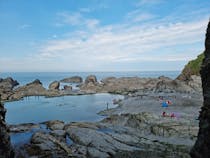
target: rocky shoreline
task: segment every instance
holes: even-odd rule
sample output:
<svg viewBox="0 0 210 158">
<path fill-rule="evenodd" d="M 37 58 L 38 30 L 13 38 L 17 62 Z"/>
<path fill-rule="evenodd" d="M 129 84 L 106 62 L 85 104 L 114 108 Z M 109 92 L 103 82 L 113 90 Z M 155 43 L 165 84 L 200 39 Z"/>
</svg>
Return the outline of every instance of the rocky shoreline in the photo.
<svg viewBox="0 0 210 158">
<path fill-rule="evenodd" d="M 173 80 L 167 77 L 151 78 L 126 77 L 120 78 L 111 77 L 98 81 L 95 75 L 90 75 L 83 82 L 78 78 L 74 80 L 74 84 L 77 80 L 79 84 L 79 89 L 75 90 L 69 85 L 65 85 L 63 89 L 60 88 L 60 81 L 55 81 L 50 84 L 48 89 L 44 88 L 39 80 L 36 80 L 31 83 L 15 88 L 18 82 L 10 78 L 1 80 L 0 85 L 1 89 L 0 93 L 3 100 L 8 101 L 18 100 L 27 96 L 40 96 L 51 97 L 69 95 L 79 95 L 101 93 L 112 93 L 125 95 L 125 99 L 117 101 L 118 107 L 99 112 L 98 114 L 108 116 L 105 119 L 95 123 L 83 122 L 63 122 L 58 120 L 45 122 L 37 124 L 28 124 L 10 125 L 10 133 L 15 151 L 16 157 L 94 157 L 185 157 L 190 157 L 189 153 L 197 137 L 198 127 L 198 112 L 202 104 L 202 93 L 200 76 L 191 76 L 191 79 L 186 82 L 177 79 Z M 167 108 L 162 107 L 161 103 L 166 100 L 169 100 L 173 103 Z M 71 81 L 71 79 L 65 78 L 65 82 Z M 164 111 L 167 115 L 162 115 Z"/>
<path fill-rule="evenodd" d="M 161 76 L 158 78 L 150 78 L 128 77 L 123 77 L 119 78 L 111 77 L 105 78 L 98 82 L 96 76 L 92 75 L 86 77 L 84 83 L 81 77 L 77 76 L 66 78 L 60 81 L 55 81 L 49 84 L 49 89 L 44 88 L 40 80 L 37 79 L 32 82 L 22 86 L 16 87 L 19 83 L 15 80 L 9 77 L 5 79 L 0 79 L 0 94 L 2 101 L 10 101 L 19 100 L 24 97 L 31 96 L 38 96 L 53 97 L 69 95 L 79 95 L 99 93 L 110 93 L 126 95 L 130 93 L 138 92 L 147 93 L 158 93 L 162 92 L 169 93 L 173 92 L 173 93 L 177 92 L 182 93 L 202 93 L 201 84 L 201 80 L 199 76 L 192 75 L 188 81 L 184 81 L 176 79 L 174 80 L 167 77 Z M 78 89 L 74 90 L 71 85 L 67 84 L 61 88 L 60 83 L 77 83 Z"/>
</svg>

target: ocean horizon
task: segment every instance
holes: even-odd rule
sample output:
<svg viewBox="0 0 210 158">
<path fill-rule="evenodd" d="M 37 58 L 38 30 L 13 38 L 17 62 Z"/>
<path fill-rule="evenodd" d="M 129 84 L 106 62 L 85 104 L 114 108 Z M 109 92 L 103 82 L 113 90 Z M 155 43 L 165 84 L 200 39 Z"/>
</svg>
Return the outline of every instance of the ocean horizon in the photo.
<svg viewBox="0 0 210 158">
<path fill-rule="evenodd" d="M 83 78 L 83 81 L 89 75 L 94 75 L 96 76 L 98 81 L 99 81 L 104 78 L 109 77 L 144 77 L 148 78 L 148 77 L 152 78 L 156 78 L 160 76 L 165 76 L 174 79 L 182 72 L 180 71 L 123 71 L 119 72 L 1 72 L 0 74 L 0 78 L 12 77 L 13 79 L 18 81 L 20 85 L 24 85 L 33 81 L 36 79 L 38 79 L 42 82 L 43 86 L 47 88 L 50 83 L 54 81 L 59 81 L 65 78 L 75 76 L 79 76 Z"/>
</svg>

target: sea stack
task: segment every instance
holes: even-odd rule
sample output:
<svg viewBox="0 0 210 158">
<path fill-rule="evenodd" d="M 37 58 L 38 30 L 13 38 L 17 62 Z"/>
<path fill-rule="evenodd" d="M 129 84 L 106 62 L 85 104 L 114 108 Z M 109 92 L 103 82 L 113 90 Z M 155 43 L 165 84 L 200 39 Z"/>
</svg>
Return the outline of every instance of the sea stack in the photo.
<svg viewBox="0 0 210 158">
<path fill-rule="evenodd" d="M 203 106 L 200 113 L 199 120 L 200 120 L 199 125 L 199 131 L 197 140 L 194 146 L 191 151 L 191 157 L 194 158 L 209 158 L 210 156 L 210 20 L 209 22 L 206 35 L 205 46 L 205 50 L 204 54 L 205 56 L 202 64 L 200 73 L 201 75 L 202 81 L 203 95 L 204 101 Z"/>
</svg>

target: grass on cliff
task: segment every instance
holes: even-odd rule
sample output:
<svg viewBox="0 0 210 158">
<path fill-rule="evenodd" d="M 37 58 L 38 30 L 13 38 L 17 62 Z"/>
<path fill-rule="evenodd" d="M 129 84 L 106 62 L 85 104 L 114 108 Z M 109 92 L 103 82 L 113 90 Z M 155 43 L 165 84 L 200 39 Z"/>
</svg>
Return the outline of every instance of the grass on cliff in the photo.
<svg viewBox="0 0 210 158">
<path fill-rule="evenodd" d="M 191 71 L 191 75 L 199 75 L 200 74 L 200 70 L 202 62 L 204 58 L 204 53 L 203 53 L 199 55 L 198 55 L 196 59 L 195 60 L 191 60 L 185 67 L 187 69 Z"/>
<path fill-rule="evenodd" d="M 196 75 L 200 76 L 200 71 L 202 62 L 204 58 L 204 53 L 203 53 L 199 55 L 198 55 L 196 59 L 192 60 L 189 62 L 188 63 L 184 68 L 181 74 L 178 78 L 180 79 L 184 79 L 185 80 L 189 79 L 191 75 Z"/>
</svg>

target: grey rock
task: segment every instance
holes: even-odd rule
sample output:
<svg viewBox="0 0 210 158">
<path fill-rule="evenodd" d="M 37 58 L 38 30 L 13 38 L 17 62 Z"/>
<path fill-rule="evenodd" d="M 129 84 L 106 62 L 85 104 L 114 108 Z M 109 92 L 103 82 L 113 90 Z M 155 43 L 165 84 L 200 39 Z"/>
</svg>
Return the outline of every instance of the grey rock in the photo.
<svg viewBox="0 0 210 158">
<path fill-rule="evenodd" d="M 10 77 L 9 77 L 5 79 L 0 79 L 0 99 L 4 100 L 8 100 L 9 98 L 13 93 L 13 88 L 18 85 L 20 84 L 15 80 L 14 80 Z"/>
<path fill-rule="evenodd" d="M 63 130 L 64 126 L 64 122 L 62 121 L 57 120 L 54 120 L 50 121 L 44 122 L 47 126 L 49 129 L 54 130 Z"/>
<path fill-rule="evenodd" d="M 85 80 L 85 84 L 90 84 L 88 83 L 96 84 L 97 83 L 97 79 L 95 75 L 91 75 L 87 76 L 87 78 Z"/>
<path fill-rule="evenodd" d="M 60 82 L 67 83 L 82 83 L 83 81 L 82 77 L 78 76 L 72 76 L 74 77 L 65 78 L 61 80 L 60 81 Z"/>
<path fill-rule="evenodd" d="M 97 148 L 88 147 L 87 152 L 87 157 L 96 158 L 100 157 L 101 158 L 109 158 L 110 156 L 110 155 L 104 152 L 102 152 L 96 149 Z"/>
<path fill-rule="evenodd" d="M 53 81 L 55 82 L 50 83 L 49 88 L 51 90 L 59 90 L 60 84 L 61 83 L 57 81 Z"/>
<path fill-rule="evenodd" d="M 64 85 L 64 90 L 67 91 L 72 91 L 72 86 L 66 85 Z"/>
<path fill-rule="evenodd" d="M 39 124 L 27 123 L 24 124 L 12 125 L 9 126 L 10 132 L 15 133 L 24 132 L 29 131 L 33 129 L 37 129 L 40 128 Z"/>
<path fill-rule="evenodd" d="M 36 149 L 36 154 L 35 156 L 40 154 L 40 155 L 44 156 L 42 155 L 48 154 L 48 156 L 57 157 L 68 157 L 72 156 L 72 152 L 70 148 L 63 142 L 62 142 L 51 135 L 44 133 L 38 132 L 33 135 L 31 140 L 32 148 Z M 30 156 L 34 156 L 33 153 L 30 154 Z"/>
<path fill-rule="evenodd" d="M 40 96 L 47 95 L 48 93 L 48 91 L 43 87 L 41 82 L 38 80 L 36 80 L 32 82 L 27 84 L 24 86 L 19 87 L 13 91 L 13 93 L 9 98 L 9 100 L 18 100 L 26 96 Z"/>
</svg>

